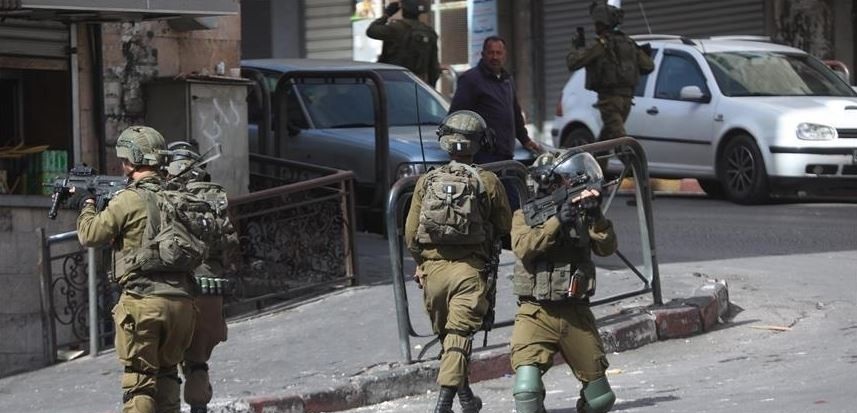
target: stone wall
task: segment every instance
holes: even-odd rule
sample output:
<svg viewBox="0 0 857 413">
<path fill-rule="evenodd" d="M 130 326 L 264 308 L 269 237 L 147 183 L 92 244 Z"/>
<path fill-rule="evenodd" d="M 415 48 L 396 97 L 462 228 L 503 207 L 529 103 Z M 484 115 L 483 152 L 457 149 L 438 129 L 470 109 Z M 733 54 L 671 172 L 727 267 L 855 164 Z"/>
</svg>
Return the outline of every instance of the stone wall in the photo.
<svg viewBox="0 0 857 413">
<path fill-rule="evenodd" d="M 36 228 L 45 225 L 47 208 L 13 207 L 0 207 L 0 247 L 0 286 L 0 303 L 4 303 L 0 308 L 0 377 L 35 369 L 45 365 L 45 342 L 43 331 L 48 331 L 43 327 L 41 304 L 39 258 L 39 243 Z M 47 222 L 46 234 L 50 235 L 68 231 L 74 228 L 77 213 L 70 210 L 61 210 L 57 220 Z"/>
</svg>

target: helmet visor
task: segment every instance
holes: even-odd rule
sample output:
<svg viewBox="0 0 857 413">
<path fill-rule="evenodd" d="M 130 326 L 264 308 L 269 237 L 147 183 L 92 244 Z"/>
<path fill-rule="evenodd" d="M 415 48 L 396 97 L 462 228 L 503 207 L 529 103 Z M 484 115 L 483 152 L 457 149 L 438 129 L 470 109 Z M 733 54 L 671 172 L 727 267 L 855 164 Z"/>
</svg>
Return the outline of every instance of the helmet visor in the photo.
<svg viewBox="0 0 857 413">
<path fill-rule="evenodd" d="M 568 152 L 556 160 L 553 172 L 562 177 L 567 185 L 577 185 L 590 182 L 598 182 L 603 180 L 603 173 L 596 159 L 589 153 L 585 152 L 572 153 Z"/>
</svg>

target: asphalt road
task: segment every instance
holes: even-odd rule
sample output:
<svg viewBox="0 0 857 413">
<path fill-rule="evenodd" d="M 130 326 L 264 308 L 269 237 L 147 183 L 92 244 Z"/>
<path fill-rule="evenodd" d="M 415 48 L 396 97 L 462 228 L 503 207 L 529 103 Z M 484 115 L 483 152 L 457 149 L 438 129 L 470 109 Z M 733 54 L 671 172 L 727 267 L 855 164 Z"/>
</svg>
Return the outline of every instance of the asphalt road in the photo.
<svg viewBox="0 0 857 413">
<path fill-rule="evenodd" d="M 663 279 L 695 273 L 728 281 L 732 308 L 729 322 L 708 333 L 686 339 L 662 341 L 623 353 L 611 354 L 609 376 L 619 398 L 613 411 L 640 412 L 752 412 L 756 413 L 807 412 L 854 412 L 857 401 L 854 385 L 857 380 L 857 236 L 857 204 L 777 204 L 747 207 L 704 198 L 658 197 L 654 205 L 656 245 Z M 580 387 L 565 365 L 552 368 L 545 376 L 548 412 L 572 413 Z M 512 396 L 513 376 L 474 384 L 475 391 L 485 399 L 484 413 L 515 411 Z M 626 198 L 619 198 L 607 214 L 614 220 L 624 251 L 639 250 L 635 208 L 625 205 Z M 352 412 L 431 412 L 437 393 L 422 394 L 356 410 Z M 601 261 L 601 266 L 624 265 Z"/>
</svg>

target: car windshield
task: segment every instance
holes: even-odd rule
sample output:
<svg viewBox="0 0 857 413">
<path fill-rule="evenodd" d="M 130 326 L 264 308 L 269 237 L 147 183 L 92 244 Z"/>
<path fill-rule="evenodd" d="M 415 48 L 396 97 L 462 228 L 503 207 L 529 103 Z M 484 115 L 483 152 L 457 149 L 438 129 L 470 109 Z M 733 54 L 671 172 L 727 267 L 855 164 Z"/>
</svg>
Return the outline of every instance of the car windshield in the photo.
<svg viewBox="0 0 857 413">
<path fill-rule="evenodd" d="M 707 53 L 705 57 L 723 94 L 731 97 L 754 96 L 855 96 L 855 92 L 821 62 L 811 56 L 804 54 L 763 51 L 745 51 L 739 52 Z"/>
<path fill-rule="evenodd" d="M 333 81 L 328 79 L 324 81 L 303 83 L 296 86 L 316 129 L 370 127 L 374 126 L 374 114 L 371 87 L 361 80 L 349 79 L 337 79 Z M 438 95 L 428 90 L 403 71 L 386 70 L 378 72 L 384 80 L 387 100 L 389 126 L 438 125 L 447 113 L 446 105 Z"/>
</svg>

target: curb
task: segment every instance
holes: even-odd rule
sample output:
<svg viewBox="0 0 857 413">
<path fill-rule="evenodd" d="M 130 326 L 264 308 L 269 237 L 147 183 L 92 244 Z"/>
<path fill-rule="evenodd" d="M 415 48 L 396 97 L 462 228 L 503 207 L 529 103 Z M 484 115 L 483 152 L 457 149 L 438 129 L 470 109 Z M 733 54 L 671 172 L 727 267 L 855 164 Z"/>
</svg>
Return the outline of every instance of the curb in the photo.
<svg viewBox="0 0 857 413">
<path fill-rule="evenodd" d="M 328 388 L 302 394 L 288 394 L 250 397 L 229 401 L 215 402 L 209 405 L 209 411 L 219 413 L 316 413 L 347 410 L 423 393 L 435 387 L 435 378 L 439 368 L 439 361 L 434 360 L 407 365 L 392 363 L 373 371 L 335 383 Z M 598 320 L 600 334 L 607 352 L 619 352 L 634 349 L 659 340 L 688 337 L 709 331 L 717 324 L 723 321 L 729 309 L 728 290 L 725 281 L 708 280 L 704 285 L 696 289 L 689 298 L 675 299 L 662 306 L 637 307 Z M 470 382 L 476 382 L 493 379 L 512 374 L 508 349 L 499 349 L 473 354 L 471 362 Z"/>
<path fill-rule="evenodd" d="M 655 194 L 665 195 L 670 194 L 678 194 L 699 195 L 703 196 L 707 195 L 701 187 L 696 179 L 687 178 L 681 179 L 672 179 L 650 178 L 650 186 Z M 620 190 L 627 193 L 634 193 L 633 178 L 626 178 L 622 183 Z"/>
</svg>

